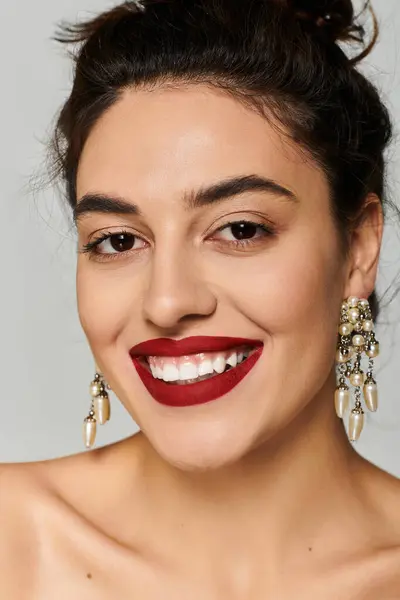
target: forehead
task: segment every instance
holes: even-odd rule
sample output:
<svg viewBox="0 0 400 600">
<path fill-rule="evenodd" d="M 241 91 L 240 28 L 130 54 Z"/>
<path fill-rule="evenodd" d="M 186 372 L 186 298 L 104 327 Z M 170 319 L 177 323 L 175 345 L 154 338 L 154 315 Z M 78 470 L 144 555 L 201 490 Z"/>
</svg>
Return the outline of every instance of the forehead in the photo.
<svg viewBox="0 0 400 600">
<path fill-rule="evenodd" d="M 317 194 L 327 193 L 327 183 L 321 170 L 309 157 L 284 134 L 280 125 L 275 125 L 231 96 L 208 86 L 192 86 L 146 90 L 126 90 L 115 104 L 103 114 L 89 135 L 80 159 L 77 180 L 78 198 L 89 192 L 99 192 L 147 198 L 180 194 L 187 190 L 196 189 L 209 182 L 236 175 L 255 173 L 266 175 L 285 185 L 298 195 L 310 190 L 310 183 Z"/>
</svg>

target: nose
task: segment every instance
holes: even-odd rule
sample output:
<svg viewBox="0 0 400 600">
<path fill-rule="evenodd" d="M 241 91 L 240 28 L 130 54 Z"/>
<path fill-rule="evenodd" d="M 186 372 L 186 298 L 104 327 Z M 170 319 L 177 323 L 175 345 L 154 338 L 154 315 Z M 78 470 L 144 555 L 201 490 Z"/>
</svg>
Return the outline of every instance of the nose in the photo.
<svg viewBox="0 0 400 600">
<path fill-rule="evenodd" d="M 143 302 L 144 319 L 161 329 L 174 330 L 184 320 L 200 318 L 212 315 L 216 309 L 217 299 L 205 277 L 200 265 L 195 265 L 191 253 L 177 250 L 173 254 L 170 249 L 163 252 L 155 250 L 153 256 L 149 284 Z"/>
</svg>

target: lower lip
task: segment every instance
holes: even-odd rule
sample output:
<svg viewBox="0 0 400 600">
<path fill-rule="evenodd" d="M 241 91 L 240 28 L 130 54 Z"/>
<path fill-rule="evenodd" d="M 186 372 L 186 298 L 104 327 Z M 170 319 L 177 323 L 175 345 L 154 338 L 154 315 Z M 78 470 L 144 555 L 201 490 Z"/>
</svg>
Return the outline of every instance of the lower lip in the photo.
<svg viewBox="0 0 400 600">
<path fill-rule="evenodd" d="M 217 399 L 226 394 L 235 388 L 253 368 L 262 354 L 263 347 L 260 347 L 251 355 L 236 367 L 225 372 L 200 382 L 190 384 L 182 385 L 167 383 L 159 379 L 155 379 L 152 375 L 140 361 L 136 358 L 132 359 L 134 365 L 140 378 L 148 391 L 155 400 L 161 404 L 172 407 L 183 407 L 204 404 Z"/>
</svg>

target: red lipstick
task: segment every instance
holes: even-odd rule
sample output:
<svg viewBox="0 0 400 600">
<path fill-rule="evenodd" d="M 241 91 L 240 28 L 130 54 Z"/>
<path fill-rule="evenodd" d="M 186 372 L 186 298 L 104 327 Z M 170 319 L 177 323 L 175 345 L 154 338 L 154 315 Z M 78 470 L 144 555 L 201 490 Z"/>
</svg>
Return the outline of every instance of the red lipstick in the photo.
<svg viewBox="0 0 400 600">
<path fill-rule="evenodd" d="M 137 345 L 130 350 L 132 360 L 138 374 L 149 393 L 158 402 L 167 406 L 180 407 L 206 403 L 217 399 L 231 391 L 253 368 L 262 354 L 263 344 L 260 340 L 241 338 L 203 336 L 175 340 L 167 338 L 150 340 Z M 208 352 L 218 352 L 227 351 L 239 347 L 248 347 L 252 350 L 250 356 L 235 367 L 228 370 L 219 375 L 215 374 L 206 380 L 182 385 L 167 382 L 154 378 L 149 369 L 140 361 L 147 356 L 156 356 L 177 357 Z"/>
</svg>

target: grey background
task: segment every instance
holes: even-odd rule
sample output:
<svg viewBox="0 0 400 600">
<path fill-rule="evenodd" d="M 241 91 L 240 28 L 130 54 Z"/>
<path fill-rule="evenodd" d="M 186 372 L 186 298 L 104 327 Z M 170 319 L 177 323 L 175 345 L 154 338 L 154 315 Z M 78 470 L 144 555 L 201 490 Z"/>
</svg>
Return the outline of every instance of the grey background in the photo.
<svg viewBox="0 0 400 600">
<path fill-rule="evenodd" d="M 15 462 L 47 459 L 84 451 L 81 435 L 82 422 L 89 409 L 88 386 L 93 374 L 94 365 L 77 317 L 75 293 L 75 269 L 76 253 L 75 236 L 62 209 L 55 190 L 49 189 L 33 194 L 30 185 L 31 175 L 43 169 L 46 141 L 55 115 L 67 94 L 71 79 L 71 64 L 61 48 L 50 39 L 59 20 L 88 17 L 88 11 L 98 12 L 113 4 L 102 0 L 36 0 L 30 3 L 4 2 L 0 4 L 0 19 L 2 30 L 0 117 L 1 121 L 0 206 L 2 265 L 0 302 L 0 369 L 1 377 L 0 462 Z M 378 330 L 382 351 L 377 373 L 380 386 L 381 405 L 377 415 L 368 415 L 367 426 L 357 447 L 361 454 L 391 473 L 400 477 L 400 295 L 382 312 L 382 322 Z M 400 113 L 400 49 L 397 41 L 400 31 L 400 3 L 396 0 L 374 0 L 381 27 L 381 41 L 363 67 L 382 90 L 397 124 Z M 383 291 L 400 271 L 400 224 L 394 226 L 389 223 L 385 235 L 378 287 Z M 108 444 L 136 432 L 137 427 L 115 397 L 112 397 L 112 421 L 99 430 L 98 445 Z M 400 142 L 396 137 L 389 152 L 391 197 L 397 202 L 400 195 Z"/>
</svg>

